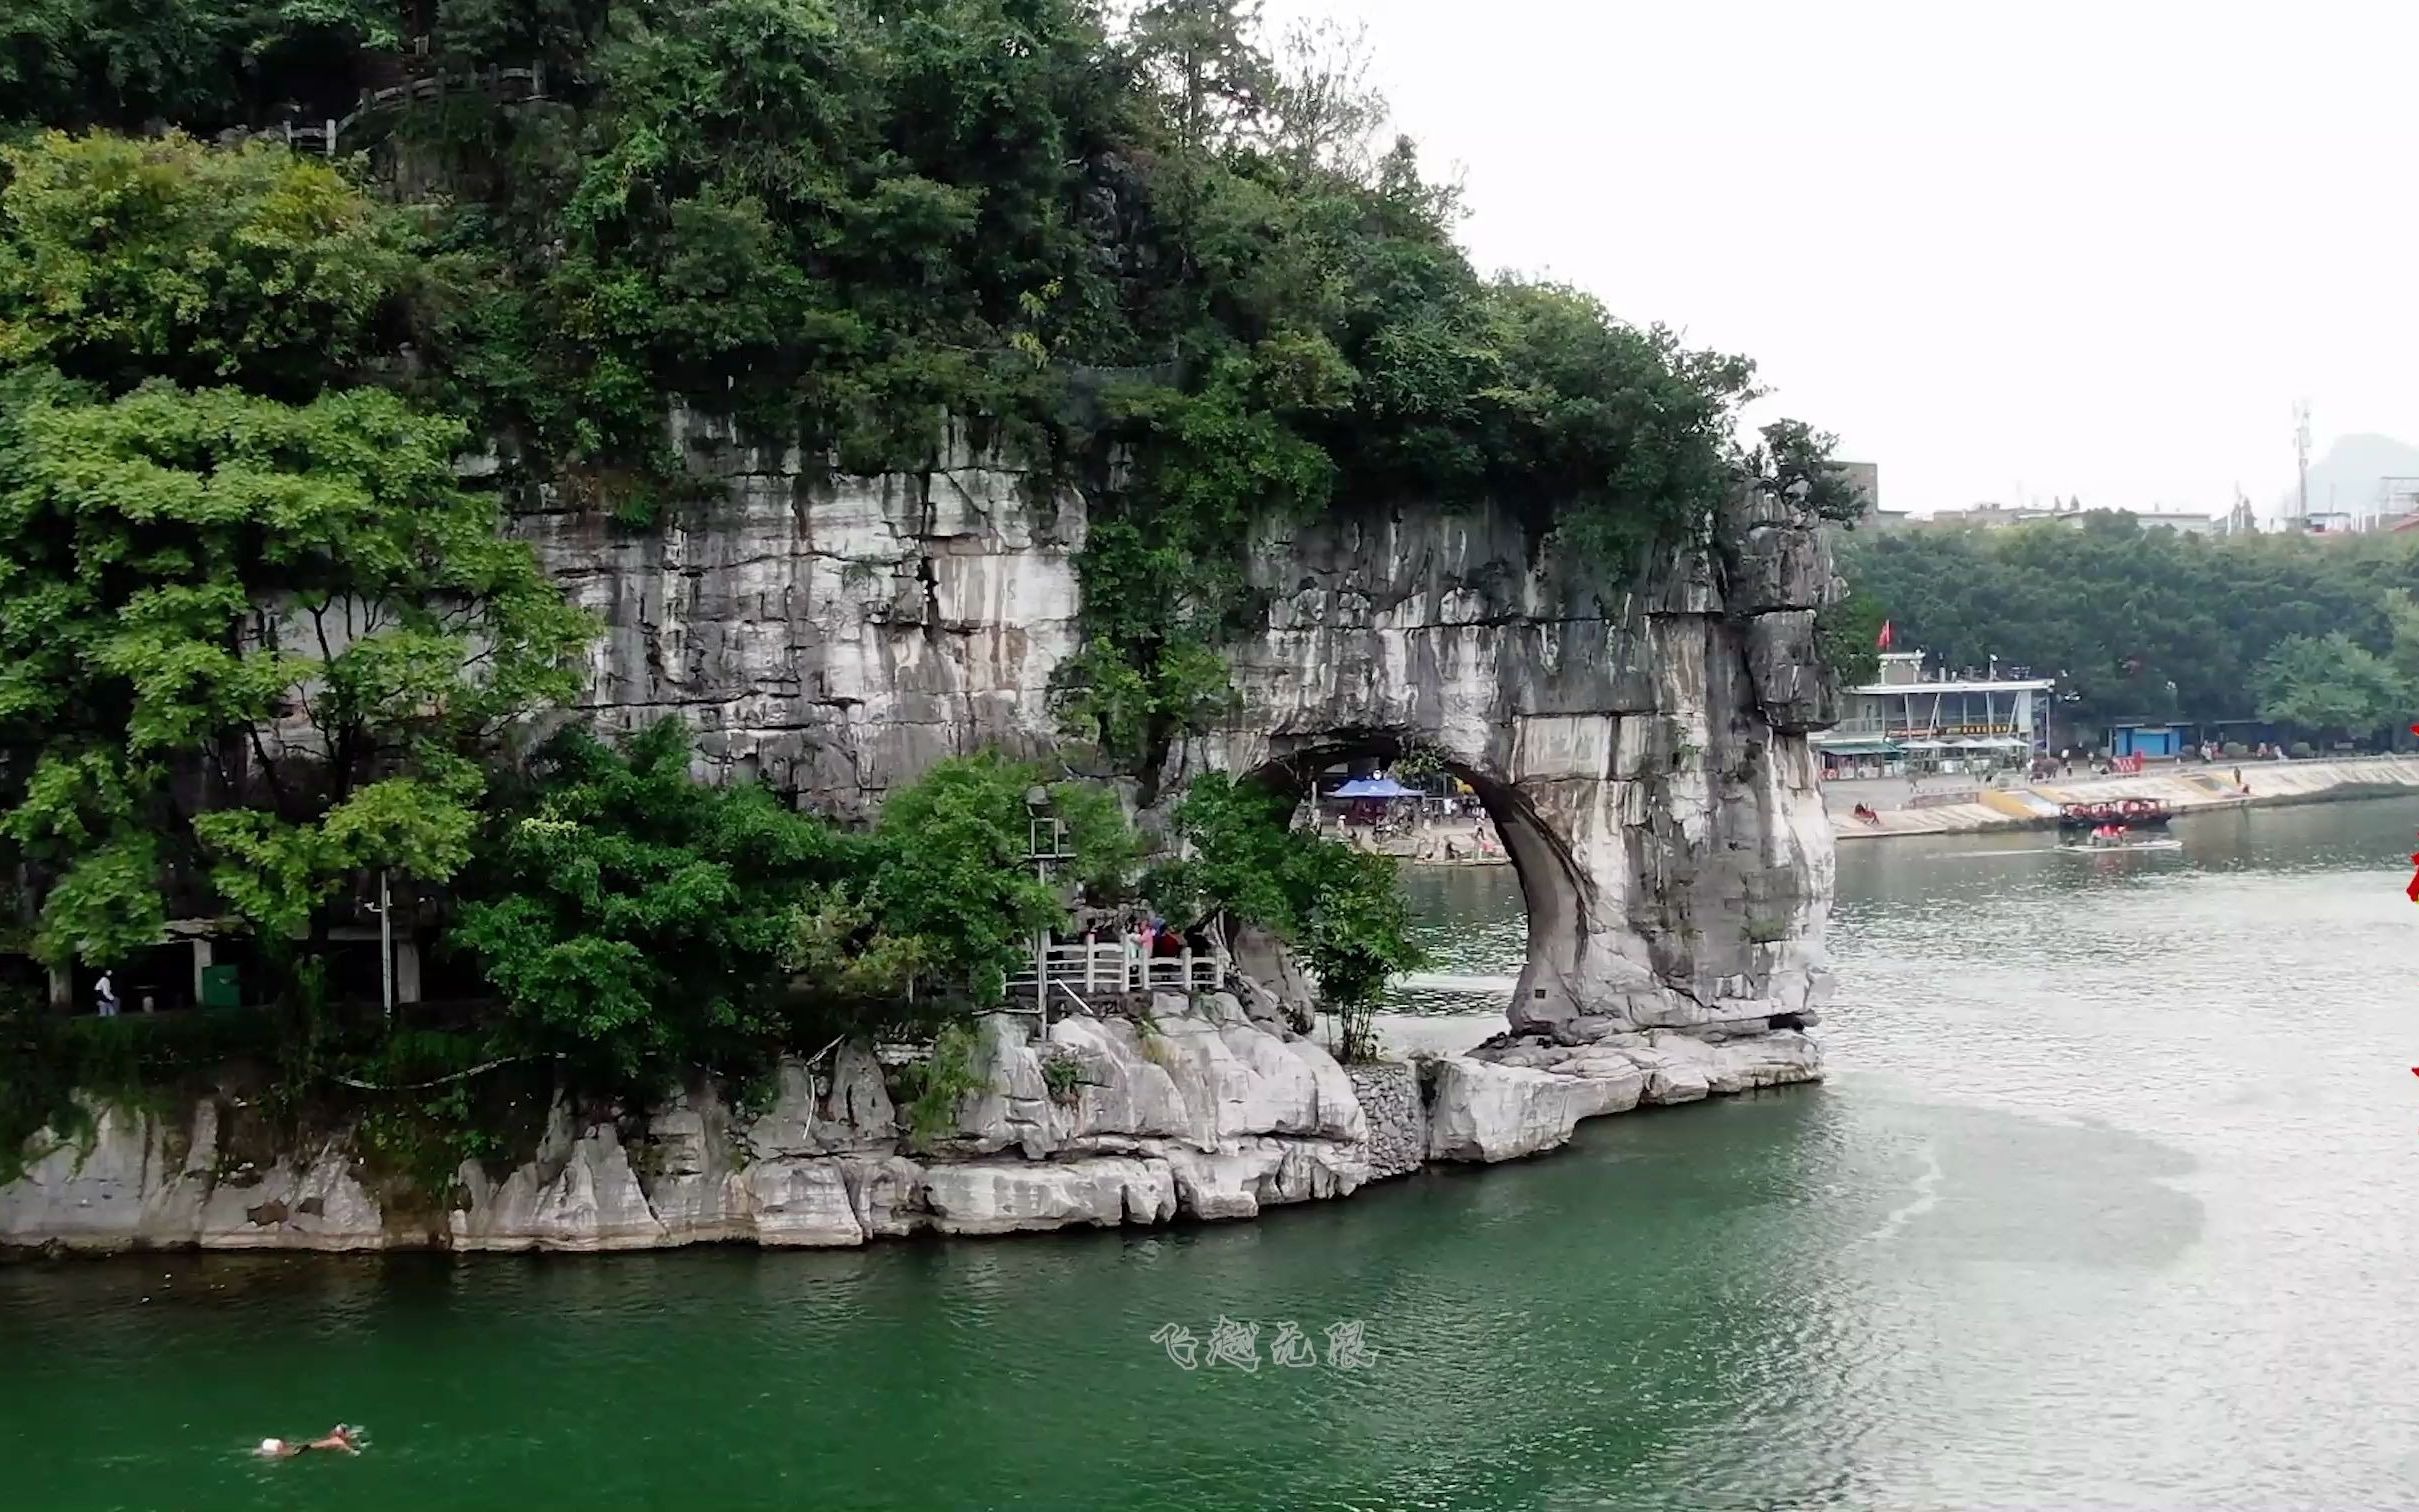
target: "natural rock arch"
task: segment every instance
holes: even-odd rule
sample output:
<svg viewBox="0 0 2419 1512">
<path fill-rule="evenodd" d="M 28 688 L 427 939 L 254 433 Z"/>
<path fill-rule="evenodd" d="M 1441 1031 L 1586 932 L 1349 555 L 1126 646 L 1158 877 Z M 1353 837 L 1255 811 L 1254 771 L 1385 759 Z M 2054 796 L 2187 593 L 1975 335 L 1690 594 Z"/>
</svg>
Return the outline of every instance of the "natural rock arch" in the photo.
<svg viewBox="0 0 2419 1512">
<path fill-rule="evenodd" d="M 1814 615 L 1837 590 L 1819 525 L 1788 501 L 1748 494 L 1732 502 L 1698 545 L 1639 558 L 1621 587 L 1574 563 L 1517 511 L 1409 505 L 1263 530 L 1246 558 L 1265 621 L 1225 646 L 1238 697 L 1232 719 L 1177 746 L 1155 785 L 1163 803 L 1199 771 L 1246 773 L 1339 750 L 1433 747 L 1478 789 L 1505 832 L 1531 905 L 1531 947 L 1512 1011 L 1514 1027 L 1576 1042 L 1639 1026 L 1746 1032 L 1817 1007 L 1830 986 L 1821 943 L 1831 879 L 1831 837 L 1805 735 L 1833 718 L 1815 653 Z M 797 454 L 742 446 L 721 424 L 681 415 L 673 427 L 694 472 L 724 482 L 723 495 L 632 538 L 567 509 L 532 510 L 518 526 L 563 583 L 606 623 L 583 710 L 607 726 L 633 726 L 676 712 L 698 729 L 704 770 L 756 770 L 818 809 L 861 811 L 941 757 L 991 746 L 1039 756 L 1056 748 L 1050 680 L 1080 644 L 1078 557 L 1090 515 L 1083 495 L 954 439 L 931 473 L 863 478 L 832 474 Z"/>
<path fill-rule="evenodd" d="M 1406 732 L 1373 730 L 1344 734 L 1292 747 L 1244 774 L 1243 779 L 1302 798 L 1313 794 L 1319 774 L 1337 764 L 1367 759 L 1396 760 L 1418 748 L 1432 751 L 1443 769 L 1472 788 L 1502 841 L 1522 891 L 1527 920 L 1527 955 L 1508 1009 L 1514 1028 L 1544 1027 L 1536 1014 L 1523 1014 L 1521 1004 L 1550 1000 L 1552 983 L 1566 978 L 1577 965 L 1589 901 L 1589 884 L 1563 840 L 1537 813 L 1521 789 L 1465 754 L 1439 752 Z"/>
<path fill-rule="evenodd" d="M 1618 595 L 1572 577 L 1508 512 L 1457 515 L 1429 508 L 1293 528 L 1254 544 L 1254 584 L 1270 601 L 1265 631 L 1227 647 L 1240 697 L 1235 718 L 1182 751 L 1180 763 L 1236 772 L 1292 772 L 1345 757 L 1430 749 L 1480 794 L 1519 871 L 1530 916 L 1529 952 L 1509 1009 L 1512 1029 L 1577 1042 L 1647 1026 L 1742 1034 L 1812 1019 L 1830 984 L 1821 945 L 1831 879 L 1831 841 L 1805 731 L 1828 720 L 1828 699 L 1815 666 L 1812 617 L 1835 590 L 1826 547 L 1813 523 L 1781 501 L 1748 496 L 1724 514 L 1711 547 L 1670 554 Z"/>
</svg>

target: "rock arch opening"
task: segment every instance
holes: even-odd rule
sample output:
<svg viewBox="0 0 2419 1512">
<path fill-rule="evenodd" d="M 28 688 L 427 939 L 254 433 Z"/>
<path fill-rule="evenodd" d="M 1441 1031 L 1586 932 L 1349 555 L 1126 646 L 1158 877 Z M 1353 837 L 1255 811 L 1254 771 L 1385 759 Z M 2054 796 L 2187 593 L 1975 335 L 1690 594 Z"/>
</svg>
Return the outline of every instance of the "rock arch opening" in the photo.
<svg viewBox="0 0 2419 1512">
<path fill-rule="evenodd" d="M 1489 771 L 1482 761 L 1446 751 L 1397 731 L 1371 730 L 1324 737 L 1285 749 L 1246 771 L 1242 779 L 1294 799 L 1298 821 L 1304 804 L 1315 804 L 1343 772 L 1362 764 L 1393 766 L 1418 753 L 1435 758 L 1435 765 L 1473 795 L 1501 849 L 1520 894 L 1525 943 L 1509 984 L 1472 980 L 1465 989 L 1475 994 L 1491 993 L 1513 1030 L 1526 1031 L 1570 1018 L 1575 1010 L 1569 986 L 1584 945 L 1588 884 L 1566 841 L 1519 788 Z M 1466 973 L 1479 980 L 1497 975 L 1493 970 Z M 1457 974 L 1447 969 L 1430 975 L 1447 978 Z"/>
</svg>

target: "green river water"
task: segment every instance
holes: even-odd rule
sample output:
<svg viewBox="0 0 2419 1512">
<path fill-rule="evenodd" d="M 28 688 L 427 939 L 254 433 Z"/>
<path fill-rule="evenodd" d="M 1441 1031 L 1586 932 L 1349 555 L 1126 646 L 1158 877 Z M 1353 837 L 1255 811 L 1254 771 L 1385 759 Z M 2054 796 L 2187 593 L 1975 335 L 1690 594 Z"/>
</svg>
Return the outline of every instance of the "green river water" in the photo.
<svg viewBox="0 0 2419 1512">
<path fill-rule="evenodd" d="M 1591 1123 L 1569 1150 L 1514 1167 L 1430 1173 L 1251 1224 L 790 1253 L 722 1250 L 591 1258 L 160 1257 L 0 1267 L 0 1507 L 62 1512 L 292 1508 L 1502 1509 L 1808 1507 L 2371 1507 L 2419 1505 L 2419 1288 L 2419 1023 L 2410 1014 L 2419 914 L 2401 895 L 2419 802 L 2385 801 L 2193 819 L 2181 853 L 2099 858 L 2052 854 L 2036 835 L 1844 846 L 1828 1084 Z M 1518 884 L 1501 869 L 1415 877 L 1442 971 L 1509 971 L 1520 955 Z M 317 1433 L 339 1418 L 369 1425 L 367 1455 L 262 1464 L 245 1452 L 261 1436 Z M 1258 1325 L 1256 1370 L 1174 1360 L 1153 1333 L 1180 1324 L 1205 1346 L 1221 1318 Z M 1357 1321 L 1369 1359 L 1331 1363 L 1327 1329 Z M 1301 1369 L 1268 1358 L 1285 1322 L 1318 1350 Z"/>
</svg>

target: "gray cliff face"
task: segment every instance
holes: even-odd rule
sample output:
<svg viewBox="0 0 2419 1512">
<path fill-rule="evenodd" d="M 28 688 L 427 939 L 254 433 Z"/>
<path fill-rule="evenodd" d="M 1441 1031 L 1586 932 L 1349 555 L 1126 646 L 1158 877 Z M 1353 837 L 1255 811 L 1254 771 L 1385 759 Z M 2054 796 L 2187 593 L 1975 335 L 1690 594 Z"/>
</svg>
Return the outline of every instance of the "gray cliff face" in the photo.
<svg viewBox="0 0 2419 1512">
<path fill-rule="evenodd" d="M 1462 1057 L 1344 1068 L 1292 1026 L 1307 989 L 1272 942 L 1246 931 L 1237 948 L 1252 1012 L 1229 995 L 1157 1003 L 1151 1029 L 1119 1017 L 1065 1016 L 1036 1044 L 1021 1018 L 983 1019 L 979 1082 L 937 1143 L 912 1146 L 871 1051 L 845 1046 L 826 1067 L 787 1066 L 771 1106 L 742 1111 L 705 1085 L 661 1107 L 580 1120 L 558 1103 L 531 1159 L 462 1165 L 448 1194 L 389 1190 L 342 1129 L 299 1148 L 267 1148 L 232 1091 L 171 1111 L 100 1106 L 89 1139 L 39 1139 L 25 1177 L 0 1188 L 0 1246 L 606 1250 L 715 1242 L 844 1246 L 923 1231 L 969 1235 L 1250 1217 L 1267 1205 L 1336 1197 L 1434 1161 L 1512 1160 L 1555 1147 L 1586 1117 L 1819 1078 L 1820 1048 L 1801 1031 L 1830 987 L 1821 944 L 1831 886 L 1832 844 L 1805 735 L 1832 717 L 1813 659 L 1814 617 L 1836 588 L 1820 533 L 1784 501 L 1744 497 L 1723 514 L 1706 548 L 1671 555 L 1621 593 L 1569 581 L 1546 546 L 1509 517 L 1407 506 L 1375 519 L 1272 531 L 1251 544 L 1252 580 L 1271 606 L 1263 629 L 1227 648 L 1241 702 L 1232 725 L 1174 751 L 1163 791 L 1213 768 L 1299 784 L 1335 759 L 1431 748 L 1484 797 L 1529 901 L 1529 953 L 1503 1035 Z M 821 809 L 862 812 L 940 758 L 993 746 L 1036 755 L 1053 747 L 1050 676 L 1075 649 L 1085 501 L 953 440 L 940 469 L 917 477 L 833 477 L 799 456 L 738 448 L 704 422 L 677 425 L 695 471 L 721 481 L 721 497 L 642 535 L 542 503 L 515 526 L 572 595 L 605 623 L 583 711 L 610 728 L 681 716 L 699 731 L 703 775 L 766 777 Z M 1072 1058 L 1082 1071 L 1071 1096 L 1052 1097 L 1044 1062 Z"/>
<path fill-rule="evenodd" d="M 1233 726 L 1175 752 L 1169 785 L 1207 768 L 1305 776 L 1330 759 L 1430 746 L 1479 790 L 1503 833 L 1530 903 L 1530 954 L 1510 1013 L 1514 1028 L 1573 1042 L 1654 1026 L 1755 1032 L 1777 1015 L 1811 1016 L 1830 987 L 1821 945 L 1833 859 L 1806 734 L 1833 717 L 1813 656 L 1815 614 L 1836 590 L 1826 544 L 1812 522 L 1786 502 L 1757 495 L 1724 511 L 1709 549 L 1671 554 L 1626 592 L 1603 593 L 1565 578 L 1542 543 L 1505 512 L 1458 514 L 1409 505 L 1380 518 L 1272 531 L 1251 548 L 1253 582 L 1271 601 L 1265 630 L 1227 649 L 1242 702 Z M 1075 649 L 1085 502 L 953 437 L 933 474 L 866 478 L 830 475 L 797 454 L 738 447 L 708 422 L 676 424 L 693 469 L 723 482 L 723 497 L 635 538 L 590 515 L 538 511 L 518 522 L 552 572 L 605 621 L 587 712 L 621 727 L 676 713 L 698 727 L 707 770 L 768 777 L 821 807 L 859 812 L 939 758 L 988 746 L 1039 753 L 1055 740 L 1046 696 L 1051 674 Z"/>
<path fill-rule="evenodd" d="M 1771 500 L 1746 500 L 1722 521 L 1722 550 L 1676 555 L 1615 601 L 1563 579 L 1537 542 L 1508 517 L 1407 509 L 1379 521 L 1310 527 L 1270 537 L 1254 553 L 1258 584 L 1275 598 L 1266 633 L 1230 650 L 1245 711 L 1232 728 L 1184 753 L 1197 766 L 1310 772 L 1336 757 L 1427 745 L 1482 794 L 1518 870 L 1529 905 L 1529 957 L 1510 1010 L 1514 1028 L 1582 1040 L 1642 1026 L 1763 1028 L 1773 1016 L 1810 1014 L 1829 990 L 1820 944 L 1831 880 L 1831 842 L 1804 730 L 1828 720 L 1811 655 L 1813 616 L 1834 588 L 1827 552 L 1812 525 Z"/>
<path fill-rule="evenodd" d="M 678 423 L 692 472 L 719 485 L 719 495 L 647 532 L 623 532 L 597 512 L 547 508 L 520 515 L 515 526 L 571 597 L 605 624 L 582 709 L 607 727 L 630 728 L 670 715 L 685 718 L 699 733 L 700 761 L 709 774 L 761 776 L 821 809 L 858 812 L 941 758 L 991 747 L 1036 754 L 1053 743 L 1046 694 L 1051 671 L 1073 650 L 1078 599 L 1073 557 L 1084 541 L 1085 513 L 1072 493 L 1030 501 L 1024 472 L 972 453 L 955 437 L 942 467 L 929 475 L 831 476 L 801 453 L 739 448 L 707 421 Z"/>
</svg>

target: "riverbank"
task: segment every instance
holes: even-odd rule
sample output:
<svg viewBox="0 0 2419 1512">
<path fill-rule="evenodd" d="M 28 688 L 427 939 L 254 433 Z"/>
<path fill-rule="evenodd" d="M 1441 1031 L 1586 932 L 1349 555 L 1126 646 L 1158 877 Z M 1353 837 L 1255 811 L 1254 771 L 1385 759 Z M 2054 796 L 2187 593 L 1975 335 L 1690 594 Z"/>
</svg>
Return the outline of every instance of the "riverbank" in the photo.
<svg viewBox="0 0 2419 1512">
<path fill-rule="evenodd" d="M 1719 1038 L 1648 1029 L 1574 1045 L 1513 1037 L 1458 1020 L 1440 1041 L 1390 1021 L 1397 1060 L 1347 1066 L 1282 1023 L 1250 1016 L 1232 995 L 1161 996 L 1147 1019 L 1068 1015 L 1037 1037 L 1028 1018 L 996 1014 L 980 1022 L 967 1091 L 934 1131 L 899 1104 L 881 1058 L 862 1046 L 840 1047 L 827 1068 L 786 1063 L 762 1105 L 745 1107 L 709 1081 L 653 1110 L 580 1113 L 558 1096 L 530 1159 L 462 1162 L 442 1193 L 378 1173 L 348 1129 L 282 1142 L 261 1123 L 256 1098 L 230 1082 L 179 1107 L 97 1104 L 88 1135 L 57 1139 L 0 1193 L 0 1249 L 102 1253 L 132 1249 L 610 1251 L 724 1242 L 786 1247 L 847 1247 L 923 1233 L 965 1236 L 1255 1217 L 1264 1207 L 1341 1197 L 1432 1163 L 1502 1162 L 1560 1147 L 1583 1119 L 1821 1077 L 1820 1048 L 1797 1028 Z"/>
<path fill-rule="evenodd" d="M 1437 820 L 1423 820 L 1406 827 L 1385 829 L 1363 826 L 1341 826 L 1325 831 L 1364 851 L 1389 856 L 1408 865 L 1439 867 L 1485 867 L 1511 864 L 1500 835 L 1493 823 L 1483 815 Z"/>
<path fill-rule="evenodd" d="M 2386 756 L 2323 761 L 2260 762 L 2174 767 L 2134 775 L 2047 781 L 2006 788 L 1958 789 L 1944 786 L 1918 795 L 1910 806 L 1879 809 L 1873 821 L 1858 820 L 1835 803 L 1827 804 L 1835 838 L 1844 841 L 1906 836 L 2053 829 L 2062 804 L 2140 798 L 2162 802 L 2179 815 L 2227 809 L 2325 802 L 2419 791 L 2419 756 Z M 2247 795 L 2231 779 L 2239 768 Z"/>
</svg>

